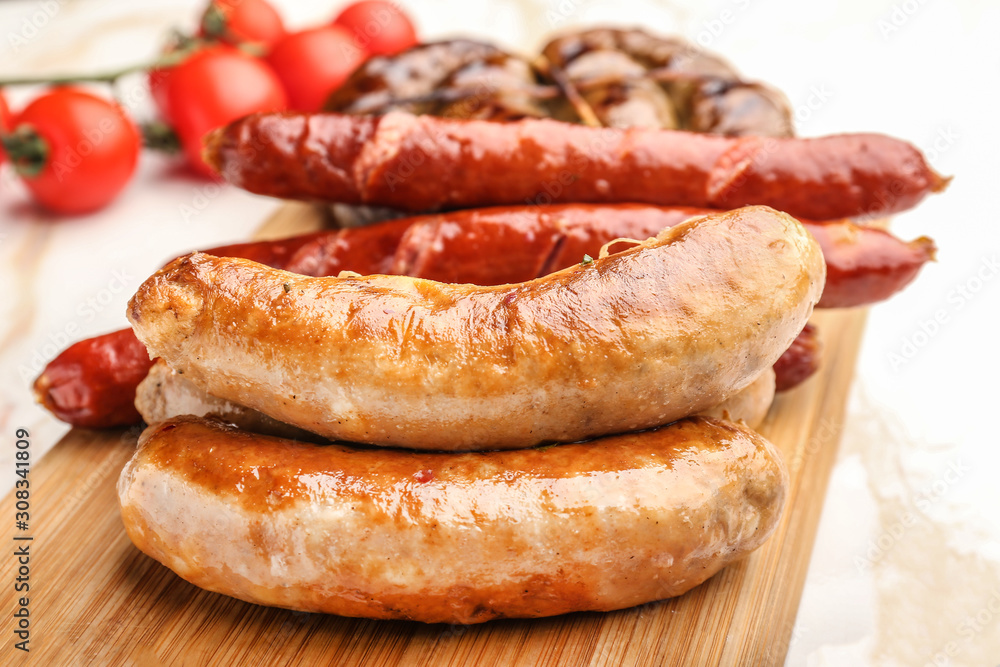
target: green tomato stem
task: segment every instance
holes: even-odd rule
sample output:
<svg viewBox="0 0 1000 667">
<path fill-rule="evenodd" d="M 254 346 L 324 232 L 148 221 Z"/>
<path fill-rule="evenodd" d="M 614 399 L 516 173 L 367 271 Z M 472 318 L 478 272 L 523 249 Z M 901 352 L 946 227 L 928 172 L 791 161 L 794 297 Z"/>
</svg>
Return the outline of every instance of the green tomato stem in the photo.
<svg viewBox="0 0 1000 667">
<path fill-rule="evenodd" d="M 47 141 L 30 126 L 25 124 L 19 126 L 11 132 L 7 134 L 0 135 L 0 141 L 12 164 L 19 175 L 26 178 L 33 178 L 39 175 L 47 164 L 50 152 L 50 147 Z"/>
<path fill-rule="evenodd" d="M 180 139 L 174 130 L 168 125 L 161 121 L 151 121 L 140 125 L 140 129 L 143 139 L 143 144 L 145 148 L 156 151 L 171 154 L 176 154 L 180 152 L 181 148 Z"/>
<path fill-rule="evenodd" d="M 178 48 L 150 61 L 125 67 L 120 69 L 105 72 L 52 75 L 0 79 L 0 88 L 7 87 L 33 85 L 63 85 L 75 83 L 89 82 L 113 84 L 119 79 L 127 75 L 147 71 L 172 67 L 177 65 L 184 61 L 192 52 L 206 44 L 204 40 L 178 35 Z"/>
</svg>

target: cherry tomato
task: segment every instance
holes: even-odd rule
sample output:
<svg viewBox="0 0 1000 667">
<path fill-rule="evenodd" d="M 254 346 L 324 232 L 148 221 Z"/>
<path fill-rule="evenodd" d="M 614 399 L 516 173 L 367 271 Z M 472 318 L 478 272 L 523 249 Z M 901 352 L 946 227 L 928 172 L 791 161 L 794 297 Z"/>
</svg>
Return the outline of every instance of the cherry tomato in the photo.
<svg viewBox="0 0 1000 667">
<path fill-rule="evenodd" d="M 102 208 L 114 199 L 130 180 L 135 170 L 141 147 L 141 137 L 135 125 L 118 105 L 82 90 L 69 87 L 61 87 L 52 90 L 35 99 L 18 115 L 10 149 L 11 159 L 35 200 L 50 210 L 63 214 L 79 214 Z"/>
<path fill-rule="evenodd" d="M 286 97 L 279 79 L 267 64 L 234 48 L 226 46 L 214 46 L 196 52 L 183 62 L 169 70 L 169 83 L 166 87 L 166 114 L 178 135 L 189 163 L 198 172 L 211 176 L 215 173 L 201 158 L 203 136 L 212 130 L 250 113 L 282 110 L 287 107 Z"/>
<path fill-rule="evenodd" d="M 210 37 L 235 45 L 246 42 L 258 44 L 267 49 L 286 35 L 286 30 L 280 14 L 265 0 L 212 0 L 206 9 L 201 20 L 200 35 Z"/>
<path fill-rule="evenodd" d="M 6 100 L 1 90 L 0 92 L 0 134 L 4 133 L 10 128 L 12 121 L 12 115 Z M 5 153 L 1 144 L 0 146 L 0 165 L 5 161 Z"/>
<path fill-rule="evenodd" d="M 3 94 L 2 90 L 0 90 L 0 131 L 9 128 L 12 117 L 7 101 Z"/>
<path fill-rule="evenodd" d="M 341 28 L 334 26 L 324 26 L 290 34 L 276 44 L 268 56 L 267 61 L 278 75 L 288 96 L 290 108 L 303 111 L 318 111 L 329 94 L 343 83 L 347 78 L 366 58 L 366 54 L 356 46 L 353 37 Z"/>
<path fill-rule="evenodd" d="M 342 27 L 353 35 L 357 46 L 368 51 L 369 55 L 391 55 L 404 50 L 418 43 L 414 27 L 408 16 L 393 3 L 381 0 L 364 0 L 350 4 L 344 8 L 332 23 Z"/>
</svg>

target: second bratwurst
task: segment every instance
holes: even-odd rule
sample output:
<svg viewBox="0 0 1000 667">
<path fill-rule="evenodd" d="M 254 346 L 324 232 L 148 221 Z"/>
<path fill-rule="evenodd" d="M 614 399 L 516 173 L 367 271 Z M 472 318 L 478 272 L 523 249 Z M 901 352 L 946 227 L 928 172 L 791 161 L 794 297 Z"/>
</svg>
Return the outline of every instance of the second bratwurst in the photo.
<svg viewBox="0 0 1000 667">
<path fill-rule="evenodd" d="M 328 438 L 419 449 L 469 450 L 518 448 L 553 441 L 567 442 L 664 424 L 718 404 L 753 381 L 782 354 L 803 327 L 823 289 L 826 270 L 818 243 L 794 218 L 766 207 L 751 207 L 689 221 L 624 251 L 523 283 L 490 287 L 450 284 L 399 276 L 309 278 L 243 260 L 196 254 L 176 260 L 147 280 L 130 302 L 128 315 L 136 334 L 149 351 L 209 393 Z"/>
<path fill-rule="evenodd" d="M 125 529 L 138 548 L 198 586 L 255 603 L 348 616 L 472 624 L 502 617 L 540 617 L 576 611 L 620 609 L 682 594 L 762 544 L 778 525 L 789 480 L 777 450 L 758 434 L 730 423 L 701 418 L 683 420 L 659 429 L 549 448 L 502 452 L 440 453 L 361 449 L 335 444 L 320 446 L 252 434 L 215 422 L 180 416 L 146 430 L 119 480 L 118 493 Z"/>
</svg>

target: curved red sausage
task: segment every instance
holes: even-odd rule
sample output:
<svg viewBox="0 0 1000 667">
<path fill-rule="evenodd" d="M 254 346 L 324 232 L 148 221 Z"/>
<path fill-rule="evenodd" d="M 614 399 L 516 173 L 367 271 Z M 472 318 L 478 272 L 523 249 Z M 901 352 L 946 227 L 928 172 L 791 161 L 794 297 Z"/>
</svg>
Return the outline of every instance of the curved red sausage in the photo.
<svg viewBox="0 0 1000 667">
<path fill-rule="evenodd" d="M 135 389 L 146 376 L 153 363 L 145 347 L 129 328 L 83 340 L 70 346 L 49 363 L 34 383 L 34 392 L 37 401 L 61 420 L 78 427 L 101 428 L 134 424 L 142 421 L 134 405 Z"/>
<path fill-rule="evenodd" d="M 908 142 L 877 134 L 848 134 L 809 139 L 718 136 L 647 128 L 594 128 L 544 119 L 527 119 L 511 122 L 446 119 L 393 112 L 380 117 L 287 113 L 249 115 L 208 136 L 205 158 L 227 180 L 254 193 L 290 198 L 383 206 L 412 211 L 518 204 L 634 202 L 730 209 L 761 203 L 805 219 L 822 220 L 865 215 L 884 215 L 913 207 L 930 192 L 941 190 L 948 182 L 927 165 L 921 153 Z"/>
<path fill-rule="evenodd" d="M 908 285 L 926 262 L 934 259 L 937 249 L 934 241 L 927 237 L 921 237 L 909 242 L 902 241 L 885 230 L 857 225 L 848 220 L 824 224 L 804 223 L 822 247 L 828 270 L 826 287 L 818 307 L 828 308 L 861 306 L 885 300 Z"/>
<path fill-rule="evenodd" d="M 478 209 L 395 220 L 366 227 L 322 231 L 279 240 L 235 244 L 207 250 L 208 254 L 244 258 L 309 276 L 337 275 L 342 269 L 367 274 L 399 274 L 450 282 L 492 285 L 521 281 L 547 274 L 581 261 L 585 254 L 596 257 L 602 245 L 620 237 L 643 239 L 694 216 L 713 212 L 706 209 L 623 204 L 612 206 L 574 205 Z M 37 399 L 58 418 L 77 426 L 102 427 L 136 423 L 140 420 L 132 403 L 136 388 L 152 364 L 129 328 L 75 344 L 50 362 L 35 384 Z M 860 306 L 884 299 L 907 285 L 934 252 L 934 243 L 925 237 L 906 243 L 883 231 L 842 221 L 831 223 L 804 223 L 821 245 L 827 265 L 827 283 L 818 307 Z M 778 390 L 792 388 L 819 368 L 818 349 L 810 355 L 787 353 L 776 366 Z"/>
</svg>

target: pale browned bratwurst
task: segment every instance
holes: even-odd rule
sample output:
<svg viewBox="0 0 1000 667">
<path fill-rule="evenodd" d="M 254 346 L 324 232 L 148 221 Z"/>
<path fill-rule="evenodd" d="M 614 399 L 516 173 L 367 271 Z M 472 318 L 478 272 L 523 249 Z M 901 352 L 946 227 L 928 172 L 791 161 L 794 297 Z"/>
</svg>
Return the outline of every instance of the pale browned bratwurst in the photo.
<svg viewBox="0 0 1000 667">
<path fill-rule="evenodd" d="M 175 261 L 147 280 L 130 302 L 128 316 L 138 337 L 150 351 L 209 393 L 331 439 L 423 449 L 465 450 L 518 448 L 551 441 L 568 441 L 661 425 L 714 406 L 746 387 L 780 356 L 803 327 L 823 289 L 825 269 L 821 252 L 813 237 L 792 217 L 765 207 L 750 207 L 690 221 L 626 251 L 522 283 L 490 287 L 449 284 L 398 276 L 308 278 L 243 260 L 196 254 Z"/>
<path fill-rule="evenodd" d="M 246 433 L 214 422 L 184 416 L 147 429 L 117 485 L 122 515 L 129 537 L 143 551 L 198 586 L 255 603 L 348 616 L 472 624 L 500 617 L 539 617 L 584 610 L 608 611 L 682 594 L 765 542 L 779 521 L 788 479 L 776 449 L 756 433 L 729 423 L 702 418 L 689 419 L 652 431 L 609 437 L 586 443 L 516 451 L 459 454 L 356 449 L 337 445 L 319 446 Z"/>
</svg>

